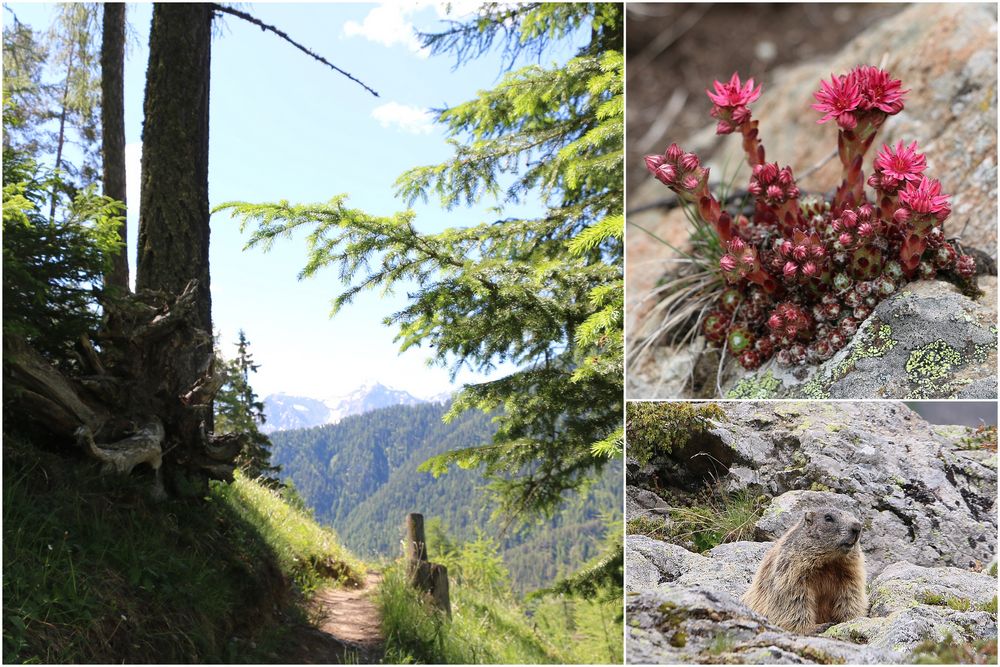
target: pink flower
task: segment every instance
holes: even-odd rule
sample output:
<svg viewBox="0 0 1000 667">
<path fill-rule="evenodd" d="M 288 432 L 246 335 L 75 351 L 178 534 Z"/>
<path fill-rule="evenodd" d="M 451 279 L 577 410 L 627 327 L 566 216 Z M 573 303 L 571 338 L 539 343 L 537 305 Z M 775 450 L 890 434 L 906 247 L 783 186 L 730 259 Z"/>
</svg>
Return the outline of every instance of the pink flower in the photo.
<svg viewBox="0 0 1000 667">
<path fill-rule="evenodd" d="M 898 113 L 903 107 L 903 97 L 909 90 L 901 90 L 901 80 L 893 79 L 888 72 L 873 66 L 859 66 L 853 70 L 849 76 L 854 77 L 858 82 L 863 102 L 862 109 L 878 109 L 890 115 Z"/>
<path fill-rule="evenodd" d="M 740 80 L 738 74 L 734 73 L 729 82 L 724 84 L 719 81 L 713 81 L 714 92 L 706 90 L 707 95 L 714 105 L 710 115 L 720 120 L 716 128 L 717 134 L 730 134 L 739 126 L 750 120 L 751 115 L 747 105 L 759 98 L 761 91 L 761 86 L 754 87 L 754 82 L 752 78 L 743 85 Z"/>
<path fill-rule="evenodd" d="M 888 145 L 884 145 L 875 158 L 873 165 L 875 170 L 879 172 L 882 178 L 882 183 L 886 183 L 885 175 L 897 181 L 909 181 L 918 182 L 921 178 L 921 174 L 926 167 L 925 155 L 916 152 L 918 142 L 914 142 L 907 148 L 901 140 L 894 149 Z"/>
<path fill-rule="evenodd" d="M 821 79 L 821 89 L 813 94 L 817 101 L 812 108 L 825 114 L 817 123 L 824 123 L 835 118 L 839 126 L 846 130 L 850 130 L 856 127 L 857 121 L 854 112 L 860 108 L 863 101 L 860 87 L 856 77 L 831 75 L 830 84 Z"/>
<path fill-rule="evenodd" d="M 705 90 L 709 98 L 717 107 L 742 107 L 758 99 L 761 93 L 761 86 L 754 87 L 754 81 L 751 77 L 742 86 L 738 73 L 734 73 L 728 83 L 724 84 L 717 80 L 712 84 L 716 92 Z"/>
<path fill-rule="evenodd" d="M 918 185 L 910 180 L 899 194 L 900 202 L 906 206 L 909 210 L 915 213 L 932 214 L 943 220 L 950 212 L 949 195 L 940 195 L 941 185 L 939 181 L 922 176 Z"/>
</svg>

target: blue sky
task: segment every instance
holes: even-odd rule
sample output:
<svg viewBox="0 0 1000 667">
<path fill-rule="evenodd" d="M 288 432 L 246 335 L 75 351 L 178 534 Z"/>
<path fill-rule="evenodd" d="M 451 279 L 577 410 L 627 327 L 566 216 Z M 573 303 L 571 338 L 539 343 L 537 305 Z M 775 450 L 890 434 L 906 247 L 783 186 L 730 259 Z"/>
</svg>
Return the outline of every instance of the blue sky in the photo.
<svg viewBox="0 0 1000 667">
<path fill-rule="evenodd" d="M 453 56 L 429 56 L 420 50 L 412 28 L 434 31 L 445 7 L 425 2 L 394 2 L 381 4 L 252 4 L 238 7 L 277 27 L 378 91 L 379 98 L 258 28 L 228 15 L 213 43 L 210 112 L 210 199 L 212 206 L 229 200 L 319 202 L 347 192 L 348 204 L 381 215 L 405 208 L 394 196 L 394 180 L 408 168 L 444 161 L 451 154 L 442 128 L 432 124 L 426 110 L 458 104 L 500 80 L 503 63 L 498 52 L 454 68 Z M 245 329 L 260 369 L 252 382 L 260 396 L 278 392 L 322 398 L 344 394 L 362 384 L 378 381 L 425 397 L 451 388 L 447 369 L 427 366 L 428 352 L 418 349 L 399 355 L 391 330 L 381 320 L 405 304 L 405 291 L 389 296 L 366 292 L 334 319 L 329 319 L 330 302 L 341 287 L 334 271 L 301 282 L 295 279 L 305 260 L 305 240 L 279 241 L 271 252 L 241 251 L 247 237 L 225 213 L 212 218 L 211 264 L 214 320 L 225 354 L 231 354 L 238 329 Z M 143 95 L 151 4 L 128 5 L 128 20 L 135 37 L 127 57 L 125 86 L 129 200 L 130 263 L 134 273 Z M 444 211 L 431 204 L 416 205 L 418 229 L 429 232 L 491 220 L 487 201 L 479 208 Z M 47 28 L 53 13 L 52 5 L 10 4 L 20 20 L 37 28 Z M 574 44 L 547 53 L 545 59 L 564 61 L 587 36 L 580 34 Z M 455 383 L 475 382 L 483 377 L 463 370 Z M 475 3 L 452 2 L 453 12 L 462 13 Z M 528 213 L 531 204 L 505 213 Z"/>
</svg>

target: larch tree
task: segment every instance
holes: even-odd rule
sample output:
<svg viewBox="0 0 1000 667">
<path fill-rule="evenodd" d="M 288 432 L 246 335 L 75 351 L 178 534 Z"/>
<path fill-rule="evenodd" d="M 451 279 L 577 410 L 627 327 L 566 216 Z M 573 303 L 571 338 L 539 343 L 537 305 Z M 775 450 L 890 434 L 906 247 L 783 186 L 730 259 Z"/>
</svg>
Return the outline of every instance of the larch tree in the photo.
<svg viewBox="0 0 1000 667">
<path fill-rule="evenodd" d="M 319 205 L 229 203 L 221 206 L 255 229 L 247 245 L 267 247 L 301 227 L 310 228 L 308 260 L 301 275 L 306 278 L 332 265 L 347 286 L 334 300 L 335 313 L 363 290 L 405 288 L 411 301 L 385 321 L 397 327 L 401 350 L 427 345 L 435 361 L 456 373 L 463 366 L 486 372 L 507 361 L 518 369 L 502 378 L 465 386 L 455 399 L 450 415 L 469 409 L 497 411 L 498 432 L 490 444 L 442 455 L 424 466 L 439 475 L 451 465 L 481 466 L 492 479 L 503 520 L 517 520 L 555 511 L 569 493 L 589 483 L 612 460 L 621 456 L 623 379 L 622 364 L 623 109 L 622 5 L 613 3 L 535 4 L 511 5 L 487 4 L 474 17 L 423 39 L 434 53 L 454 53 L 459 65 L 501 43 L 512 63 L 523 52 L 541 59 L 550 45 L 586 29 L 590 39 L 565 65 L 532 65 L 508 72 L 496 86 L 437 114 L 455 150 L 451 160 L 405 172 L 397 181 L 398 195 L 407 202 L 435 197 L 446 211 L 489 200 L 496 202 L 497 219 L 429 235 L 416 231 L 412 210 L 384 217 L 347 207 L 343 194 Z M 541 203 L 543 211 L 533 218 L 504 217 L 505 207 L 527 200 Z"/>
<path fill-rule="evenodd" d="M 101 53 L 100 57 L 101 77 L 102 178 L 104 195 L 126 204 L 125 126 L 124 121 L 124 82 L 126 7 L 124 3 L 109 2 L 103 5 Z M 127 249 L 124 242 L 112 258 L 112 266 L 105 279 L 105 287 L 113 287 L 125 292 L 129 290 L 129 269 Z M 123 242 L 127 237 L 126 215 L 123 207 L 119 235 Z"/>
</svg>

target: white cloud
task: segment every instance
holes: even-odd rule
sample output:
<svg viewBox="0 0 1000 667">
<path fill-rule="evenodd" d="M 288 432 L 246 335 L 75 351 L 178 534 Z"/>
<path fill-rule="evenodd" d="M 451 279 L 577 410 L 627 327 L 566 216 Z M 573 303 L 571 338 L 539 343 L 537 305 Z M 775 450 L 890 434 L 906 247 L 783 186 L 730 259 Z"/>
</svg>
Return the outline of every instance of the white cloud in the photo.
<svg viewBox="0 0 1000 667">
<path fill-rule="evenodd" d="M 421 9 L 420 3 L 397 3 L 379 4 L 368 13 L 360 24 L 355 21 L 346 22 L 343 29 L 347 37 L 360 36 L 388 47 L 400 44 L 421 57 L 426 57 L 429 53 L 422 47 L 412 23 L 409 19 L 411 14 Z"/>
<path fill-rule="evenodd" d="M 434 115 L 428 110 L 423 108 L 400 104 L 396 102 L 389 102 L 373 109 L 371 114 L 384 128 L 395 127 L 404 132 L 415 134 L 429 134 L 433 129 Z"/>
<path fill-rule="evenodd" d="M 407 2 L 384 2 L 371 9 L 362 22 L 348 21 L 342 30 L 347 37 L 359 36 L 388 47 L 399 44 L 404 46 L 421 58 L 429 56 L 429 51 L 421 46 L 420 40 L 417 36 L 417 30 L 411 20 L 413 15 L 429 7 L 433 9 L 437 17 L 457 20 L 467 17 L 475 12 L 481 4 L 480 0 L 411 0 Z"/>
</svg>

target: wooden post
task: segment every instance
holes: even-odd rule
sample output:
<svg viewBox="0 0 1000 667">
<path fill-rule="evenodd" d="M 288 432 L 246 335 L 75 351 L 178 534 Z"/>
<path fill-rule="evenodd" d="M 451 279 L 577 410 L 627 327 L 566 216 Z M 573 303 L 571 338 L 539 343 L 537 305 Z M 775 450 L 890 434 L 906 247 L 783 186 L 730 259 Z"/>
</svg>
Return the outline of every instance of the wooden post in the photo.
<svg viewBox="0 0 1000 667">
<path fill-rule="evenodd" d="M 449 585 L 447 570 L 446 566 L 429 562 L 422 514 L 416 513 L 407 514 L 405 523 L 406 535 L 406 550 L 407 570 L 410 582 L 413 587 L 430 595 L 435 605 L 451 617 Z"/>
<path fill-rule="evenodd" d="M 411 513 L 407 515 L 405 525 L 407 538 L 406 551 L 406 557 L 411 566 L 416 562 L 428 560 L 425 536 L 423 515 L 418 513 Z"/>
</svg>

